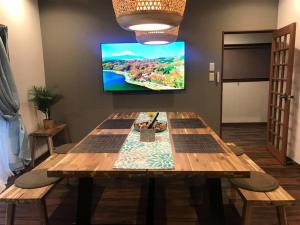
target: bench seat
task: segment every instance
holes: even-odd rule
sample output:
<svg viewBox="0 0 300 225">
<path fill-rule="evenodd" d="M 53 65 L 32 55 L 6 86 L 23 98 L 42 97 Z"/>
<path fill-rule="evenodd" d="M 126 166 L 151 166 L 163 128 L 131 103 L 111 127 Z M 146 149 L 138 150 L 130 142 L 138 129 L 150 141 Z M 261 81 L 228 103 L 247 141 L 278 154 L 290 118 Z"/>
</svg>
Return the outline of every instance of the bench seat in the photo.
<svg viewBox="0 0 300 225">
<path fill-rule="evenodd" d="M 285 207 L 295 204 L 295 200 L 283 187 L 279 186 L 276 190 L 269 192 L 259 192 L 251 191 L 240 188 L 236 188 L 244 203 L 243 212 L 243 224 L 246 225 L 251 224 L 251 207 L 270 206 L 276 206 L 278 218 L 281 225 L 286 225 L 287 223 L 285 209 Z M 266 172 L 258 166 L 254 161 L 245 154 L 238 157 L 248 166 L 251 171 Z M 226 143 L 230 146 L 235 146 L 235 143 Z"/>
<path fill-rule="evenodd" d="M 14 219 L 15 207 L 17 204 L 30 203 L 37 203 L 38 207 L 41 217 L 41 221 L 43 225 L 47 225 L 48 223 L 47 213 L 46 206 L 44 199 L 49 192 L 56 184 L 52 184 L 47 186 L 39 188 L 31 189 L 24 189 L 17 187 L 14 184 L 5 190 L 0 194 L 0 202 L 4 202 L 7 203 L 6 221 L 5 225 L 14 225 Z M 32 170 L 39 169 L 45 169 L 55 165 L 59 161 L 65 156 L 58 154 L 53 154 L 47 159 L 39 165 Z"/>
</svg>

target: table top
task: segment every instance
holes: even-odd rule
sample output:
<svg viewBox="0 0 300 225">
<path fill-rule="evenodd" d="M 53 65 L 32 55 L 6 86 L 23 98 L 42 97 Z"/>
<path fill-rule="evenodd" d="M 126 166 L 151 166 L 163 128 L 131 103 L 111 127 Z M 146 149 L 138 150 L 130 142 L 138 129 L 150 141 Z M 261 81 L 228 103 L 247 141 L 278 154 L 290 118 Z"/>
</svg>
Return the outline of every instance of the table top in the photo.
<svg viewBox="0 0 300 225">
<path fill-rule="evenodd" d="M 196 112 L 168 112 L 167 114 L 168 120 L 173 119 L 183 119 L 196 118 L 200 119 L 205 126 L 205 128 L 191 129 L 176 129 L 172 128 L 170 122 L 168 123 L 170 134 L 209 134 L 217 141 L 224 151 L 223 153 L 177 153 L 174 148 L 172 137 L 172 135 L 170 135 L 171 139 L 172 151 L 175 167 L 174 169 L 162 170 L 146 170 L 114 169 L 113 167 L 119 153 L 84 153 L 72 152 L 72 149 L 58 164 L 48 169 L 48 175 L 61 177 L 68 176 L 88 177 L 89 176 L 102 176 L 106 177 L 117 176 L 133 176 L 137 175 L 158 176 L 189 176 L 200 175 L 216 177 L 249 177 L 250 173 L 249 169 L 244 164 L 209 126 L 205 122 Z M 124 134 L 128 134 L 131 129 L 99 129 L 98 126 L 88 134 L 78 145 L 90 135 L 99 135 L 108 134 L 113 135 Z M 140 113 L 136 112 L 133 112 L 131 113 L 114 113 L 106 119 L 136 119 Z"/>
<path fill-rule="evenodd" d="M 35 131 L 31 133 L 30 132 L 30 136 L 37 136 L 46 137 L 50 137 L 54 136 L 66 128 L 67 125 L 65 124 L 59 124 L 61 125 L 57 125 L 53 128 L 49 129 L 42 128 Z"/>
</svg>

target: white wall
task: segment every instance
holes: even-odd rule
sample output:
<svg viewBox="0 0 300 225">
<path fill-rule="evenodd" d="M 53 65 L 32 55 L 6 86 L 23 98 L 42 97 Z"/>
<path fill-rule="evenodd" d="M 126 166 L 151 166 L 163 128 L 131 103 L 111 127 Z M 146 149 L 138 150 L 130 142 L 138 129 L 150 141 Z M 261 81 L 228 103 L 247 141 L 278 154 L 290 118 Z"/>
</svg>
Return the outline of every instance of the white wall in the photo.
<svg viewBox="0 0 300 225">
<path fill-rule="evenodd" d="M 222 123 L 240 123 L 263 122 L 267 122 L 268 100 L 269 82 L 239 82 L 223 83 L 223 95 L 222 118 Z M 267 43 L 272 43 L 272 33 L 246 33 L 244 34 L 224 34 L 224 44 L 244 44 Z"/>
<path fill-rule="evenodd" d="M 37 0 L 0 0 L 0 23 L 4 25 L 8 26 L 9 44 L 9 49 L 11 64 L 20 100 L 21 107 L 20 110 L 26 127 L 29 132 L 37 128 L 38 124 L 37 120 L 38 120 L 36 113 L 32 106 L 28 101 L 28 90 L 34 85 L 45 85 L 45 78 L 42 43 L 38 5 Z"/>
<path fill-rule="evenodd" d="M 236 123 L 259 122 L 267 122 L 267 111 L 268 99 L 269 81 L 263 82 L 243 82 L 223 83 L 223 100 L 222 123 Z"/>
<path fill-rule="evenodd" d="M 279 0 L 278 17 L 278 28 L 280 28 L 294 22 L 297 22 L 296 46 L 295 53 L 294 71 L 293 90 L 293 94 L 295 98 L 291 103 L 292 106 L 290 116 L 289 142 L 288 143 L 288 155 L 297 162 L 300 163 L 300 0 Z"/>
</svg>

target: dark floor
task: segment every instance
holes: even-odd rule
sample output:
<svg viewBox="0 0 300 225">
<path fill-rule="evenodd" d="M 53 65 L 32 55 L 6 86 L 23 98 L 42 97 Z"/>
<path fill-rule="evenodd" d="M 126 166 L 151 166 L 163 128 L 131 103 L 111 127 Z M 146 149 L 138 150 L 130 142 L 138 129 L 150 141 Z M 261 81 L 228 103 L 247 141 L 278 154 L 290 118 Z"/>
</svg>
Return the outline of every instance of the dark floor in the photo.
<svg viewBox="0 0 300 225">
<path fill-rule="evenodd" d="M 223 124 L 222 127 L 222 137 L 225 142 L 232 142 L 239 146 L 266 146 L 267 130 L 267 125 L 263 123 L 261 124 L 249 124 L 245 123 L 247 124 Z"/>
<path fill-rule="evenodd" d="M 146 211 L 147 195 L 146 183 L 142 181 L 131 181 L 115 180 L 110 182 L 98 180 L 94 193 L 94 209 L 93 224 L 98 225 L 123 225 L 144 224 Z M 205 185 L 202 180 L 179 181 L 173 180 L 165 182 L 159 181 L 156 187 L 157 192 L 155 218 L 155 225 L 186 225 L 209 224 L 208 211 L 209 207 L 206 198 Z M 276 177 L 284 188 L 290 192 L 296 199 L 300 199 L 300 166 L 291 162 L 287 167 L 281 166 L 267 151 L 263 145 L 262 136 L 265 134 L 259 134 L 259 129 L 251 131 L 251 128 L 244 127 L 245 130 L 241 129 L 229 129 L 223 133 L 225 140 L 243 145 L 247 154 L 265 170 Z M 64 181 L 56 186 L 54 190 L 48 195 L 47 200 L 48 209 L 51 225 L 69 225 L 74 224 L 76 204 L 76 180 L 72 180 L 72 186 L 65 185 Z M 21 205 L 17 207 L 16 217 L 17 215 L 16 225 L 40 225 L 35 205 Z M 253 213 L 253 224 L 260 225 L 278 225 L 274 208 L 256 208 Z M 240 222 L 240 218 L 236 209 L 225 200 L 225 212 L 228 225 L 238 225 Z M 300 225 L 300 205 L 296 205 L 287 209 L 289 225 Z M 4 224 L 5 208 L 3 204 L 0 207 L 0 224 Z"/>
</svg>

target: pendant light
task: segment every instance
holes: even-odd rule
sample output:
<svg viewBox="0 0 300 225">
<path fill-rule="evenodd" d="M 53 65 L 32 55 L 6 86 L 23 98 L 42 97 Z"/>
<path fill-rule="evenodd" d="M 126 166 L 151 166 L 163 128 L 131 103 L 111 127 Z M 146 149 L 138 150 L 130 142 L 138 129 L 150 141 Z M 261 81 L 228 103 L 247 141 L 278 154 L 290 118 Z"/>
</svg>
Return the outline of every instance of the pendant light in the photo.
<svg viewBox="0 0 300 225">
<path fill-rule="evenodd" d="M 112 0 L 113 6 L 115 13 L 117 21 L 121 27 L 127 30 L 136 31 L 154 31 L 165 30 L 179 26 L 183 18 L 186 2 L 186 0 Z"/>
<path fill-rule="evenodd" d="M 178 36 L 179 28 L 179 26 L 177 26 L 177 27 L 166 30 L 158 31 L 135 31 L 137 43 L 138 42 L 146 45 L 156 45 L 169 44 L 176 41 Z"/>
</svg>

